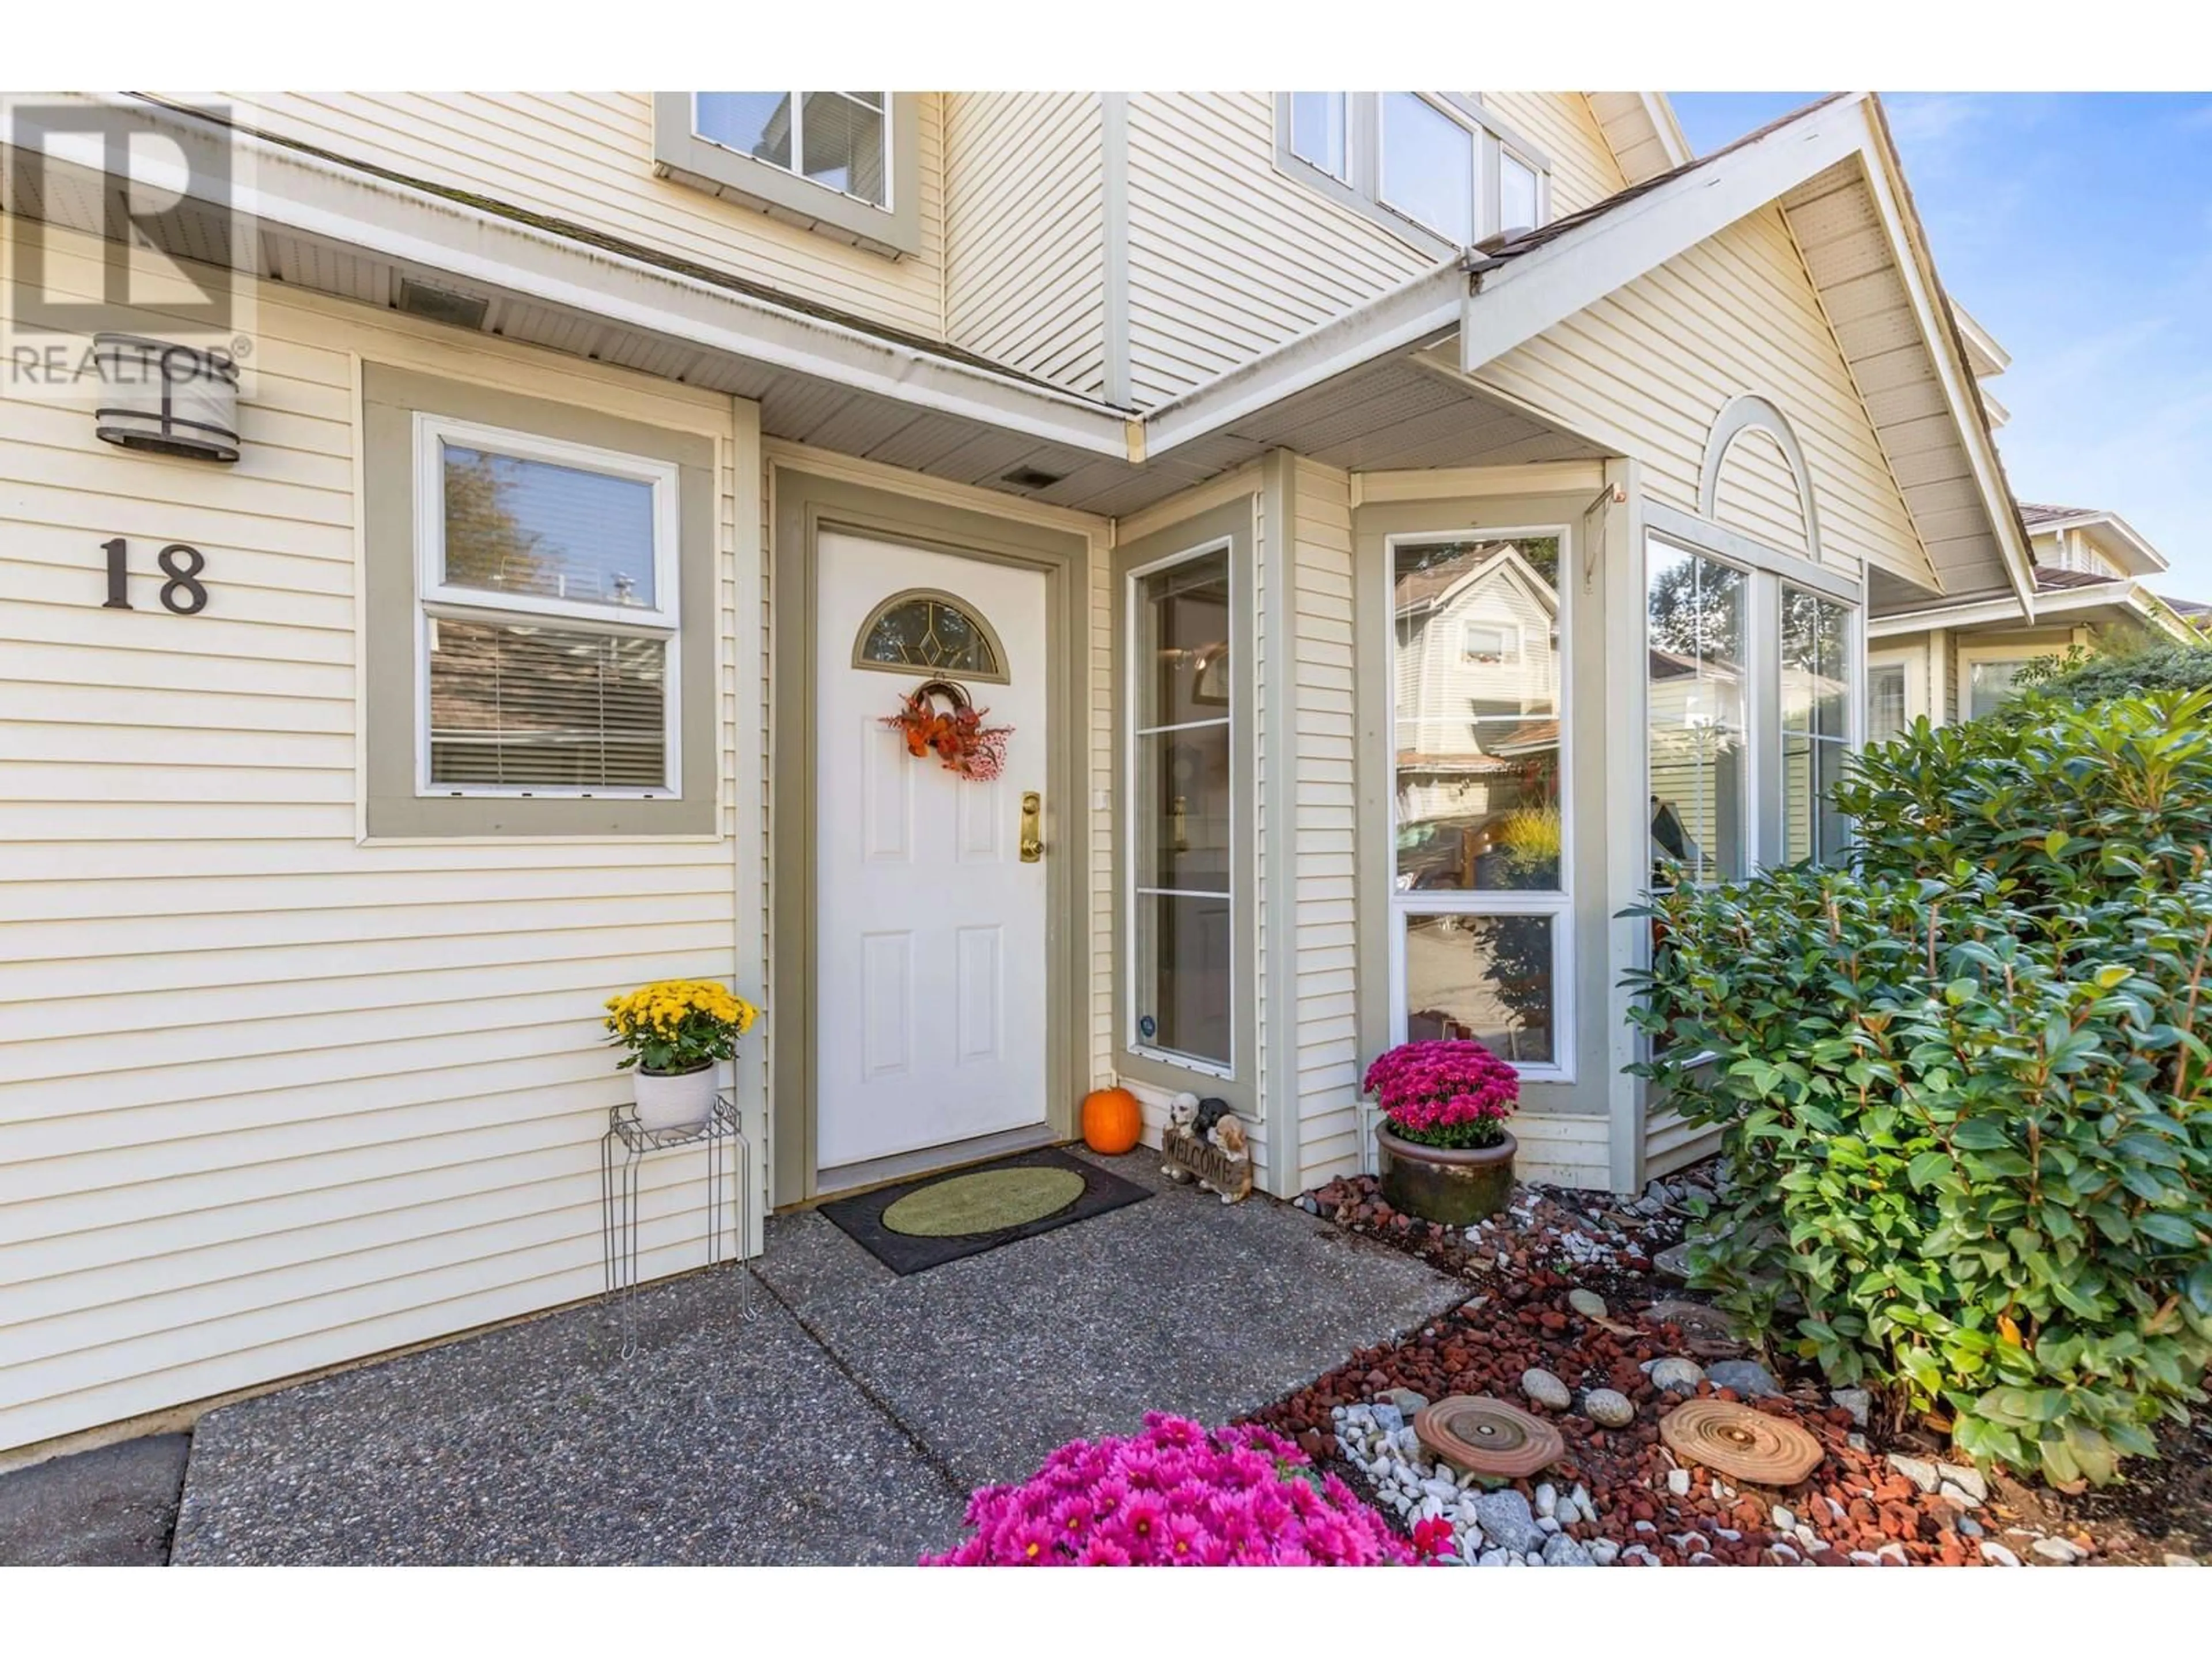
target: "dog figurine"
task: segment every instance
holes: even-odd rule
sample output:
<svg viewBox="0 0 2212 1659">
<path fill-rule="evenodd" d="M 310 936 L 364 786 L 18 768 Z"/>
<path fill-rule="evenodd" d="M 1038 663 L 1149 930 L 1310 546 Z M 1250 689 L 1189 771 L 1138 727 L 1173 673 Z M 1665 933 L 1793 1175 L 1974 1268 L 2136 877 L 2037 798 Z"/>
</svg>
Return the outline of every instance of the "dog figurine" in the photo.
<svg viewBox="0 0 2212 1659">
<path fill-rule="evenodd" d="M 1232 1113 L 1223 1114 L 1207 1134 L 1207 1142 L 1233 1159 L 1249 1158 L 1246 1133 L 1241 1121 Z"/>
<path fill-rule="evenodd" d="M 1178 1093 L 1172 1097 L 1168 1107 L 1168 1126 L 1170 1130 L 1196 1136 L 1195 1123 L 1200 1103 L 1196 1094 L 1186 1091 Z M 1193 1172 L 1170 1159 L 1163 1163 L 1161 1174 L 1179 1184 L 1193 1180 Z"/>
</svg>

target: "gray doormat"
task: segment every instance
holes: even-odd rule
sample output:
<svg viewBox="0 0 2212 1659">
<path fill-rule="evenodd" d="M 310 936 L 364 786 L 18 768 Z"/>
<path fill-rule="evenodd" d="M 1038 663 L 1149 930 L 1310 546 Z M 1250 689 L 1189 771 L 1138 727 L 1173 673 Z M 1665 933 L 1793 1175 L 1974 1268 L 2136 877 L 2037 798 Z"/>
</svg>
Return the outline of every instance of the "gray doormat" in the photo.
<svg viewBox="0 0 2212 1659">
<path fill-rule="evenodd" d="M 822 1204 L 819 1212 L 898 1275 L 912 1274 L 1091 1218 L 1153 1196 L 1149 1190 L 1057 1148 L 1043 1148 L 916 1179 Z M 931 1228 L 957 1224 L 963 1209 L 981 1215 L 994 1203 L 1005 1202 L 1018 1212 L 1024 1183 L 970 1181 L 970 1177 L 1021 1170 L 1059 1173 L 1079 1177 L 1082 1186 L 1056 1207 L 1020 1221 L 965 1232 L 900 1231 L 900 1226 Z M 916 1204 L 905 1206 L 886 1223 L 886 1212 L 919 1194 Z M 942 1205 L 932 1205 L 933 1188 L 956 1188 L 942 1194 Z M 1034 1183 L 1037 1190 L 1051 1192 L 1045 1183 Z M 994 1192 L 993 1186 L 1017 1190 Z"/>
</svg>

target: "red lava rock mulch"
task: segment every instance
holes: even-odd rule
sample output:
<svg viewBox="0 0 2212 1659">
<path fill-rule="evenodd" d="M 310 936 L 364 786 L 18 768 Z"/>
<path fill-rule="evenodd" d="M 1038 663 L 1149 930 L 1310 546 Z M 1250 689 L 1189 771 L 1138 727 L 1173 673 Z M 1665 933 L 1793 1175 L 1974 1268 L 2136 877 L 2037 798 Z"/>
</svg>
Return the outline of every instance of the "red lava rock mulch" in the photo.
<svg viewBox="0 0 2212 1659">
<path fill-rule="evenodd" d="M 1532 1367 L 1549 1370 L 1575 1390 L 1604 1386 L 1625 1394 L 1638 1407 L 1634 1423 L 1610 1431 L 1576 1412 L 1549 1413 L 1566 1442 L 1566 1456 L 1539 1479 L 1563 1490 L 1578 1481 L 1588 1487 L 1599 1518 L 1565 1528 L 1579 1541 L 1601 1538 L 1645 1545 L 1662 1564 L 1786 1565 L 1790 1553 L 1818 1565 L 1876 1565 L 1871 1557 L 1903 1564 L 1980 1564 L 1978 1540 L 1961 1528 L 1964 1512 L 1891 1468 L 1880 1451 L 1851 1446 L 1852 1418 L 1811 1389 L 1747 1403 L 1796 1422 L 1820 1439 L 1827 1454 L 1809 1480 L 1785 1492 L 1735 1486 L 1705 1468 L 1692 1468 L 1686 1495 L 1668 1489 L 1674 1458 L 1660 1440 L 1658 1423 L 1677 1399 L 1651 1386 L 1642 1362 L 1690 1352 L 1681 1330 L 1668 1324 L 1622 1337 L 1578 1314 L 1567 1304 L 1568 1279 L 1541 1267 L 1401 1340 L 1355 1353 L 1350 1361 L 1252 1419 L 1293 1437 L 1312 1455 L 1335 1455 L 1331 1408 L 1368 1402 L 1386 1388 L 1407 1388 L 1434 1400 L 1452 1394 L 1487 1394 L 1527 1406 L 1519 1379 Z M 1820 1551 L 1773 1522 L 1778 1503 L 1831 1547 Z M 1988 1507 L 1972 1515 L 1993 1541 L 2002 1542 L 2003 1511 Z M 1629 1323 L 1633 1311 L 1616 1307 L 1614 1322 Z M 1510 1483 L 1533 1494 L 1536 1480 Z"/>
</svg>

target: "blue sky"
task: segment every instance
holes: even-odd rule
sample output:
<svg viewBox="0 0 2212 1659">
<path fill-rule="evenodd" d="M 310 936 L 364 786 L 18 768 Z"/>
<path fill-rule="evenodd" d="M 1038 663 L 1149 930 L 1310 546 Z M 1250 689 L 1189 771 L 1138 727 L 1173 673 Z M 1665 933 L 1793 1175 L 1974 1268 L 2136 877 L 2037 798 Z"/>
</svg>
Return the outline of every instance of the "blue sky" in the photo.
<svg viewBox="0 0 2212 1659">
<path fill-rule="evenodd" d="M 1884 103 L 1946 289 L 2012 353 L 2012 364 L 1990 387 L 2013 417 L 1997 435 L 2011 483 L 2022 499 L 2117 510 L 2170 558 L 2173 568 L 2152 586 L 2185 597 L 2212 599 L 2212 96 L 2139 94 L 1885 94 Z M 1672 100 L 1692 147 L 1702 155 L 1811 100 L 1816 94 L 1676 94 Z"/>
</svg>

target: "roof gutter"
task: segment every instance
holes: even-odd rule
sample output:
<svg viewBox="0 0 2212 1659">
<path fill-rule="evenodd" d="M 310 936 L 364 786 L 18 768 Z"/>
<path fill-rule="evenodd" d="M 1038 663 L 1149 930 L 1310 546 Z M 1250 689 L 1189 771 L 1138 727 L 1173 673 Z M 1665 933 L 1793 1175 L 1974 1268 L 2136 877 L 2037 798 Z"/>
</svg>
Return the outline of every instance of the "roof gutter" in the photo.
<svg viewBox="0 0 2212 1659">
<path fill-rule="evenodd" d="M 301 149 L 175 106 L 102 94 L 84 100 L 126 110 L 178 142 L 185 155 L 214 143 L 229 144 L 244 164 L 234 169 L 233 202 L 214 202 L 181 158 L 133 157 L 133 181 L 181 197 L 188 195 L 313 241 L 370 253 L 406 268 L 631 326 L 671 340 L 828 380 L 922 410 L 953 413 L 1084 452 L 1122 459 L 1129 455 L 1129 420 L 1125 411 L 884 338 Z M 100 135 L 60 135 L 48 155 L 97 173 L 106 165 Z"/>
<path fill-rule="evenodd" d="M 1456 255 L 1372 301 L 1342 314 L 1153 409 L 1144 417 L 1147 455 L 1154 457 L 1229 426 L 1235 422 L 1382 356 L 1407 351 L 1449 334 L 1458 323 L 1469 281 Z"/>
</svg>

